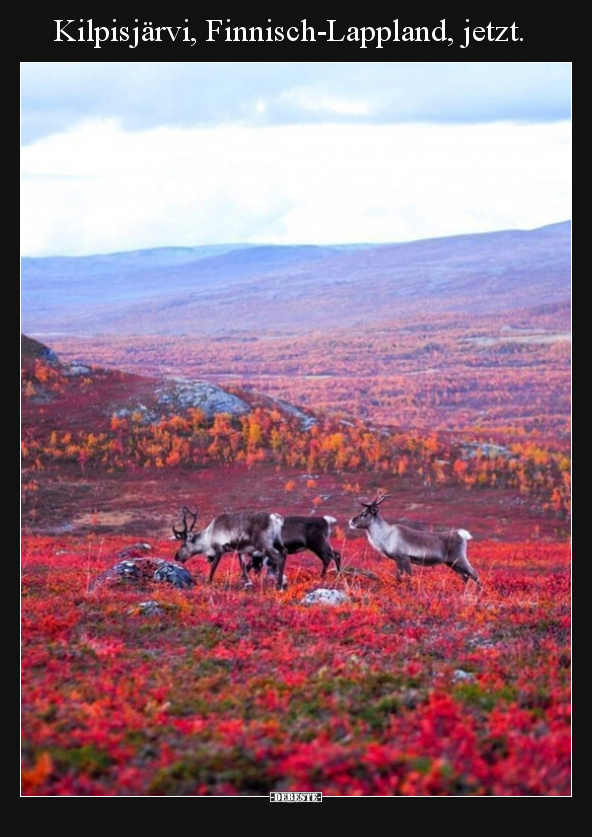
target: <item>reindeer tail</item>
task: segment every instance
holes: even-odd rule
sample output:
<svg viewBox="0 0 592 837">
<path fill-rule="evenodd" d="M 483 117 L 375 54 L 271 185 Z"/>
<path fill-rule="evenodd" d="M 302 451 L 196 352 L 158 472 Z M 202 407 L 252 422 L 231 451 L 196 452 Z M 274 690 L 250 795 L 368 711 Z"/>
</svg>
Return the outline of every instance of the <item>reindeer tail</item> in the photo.
<svg viewBox="0 0 592 837">
<path fill-rule="evenodd" d="M 458 529 L 457 532 L 459 536 L 466 541 L 474 538 L 473 537 L 467 530 L 463 529 Z"/>
</svg>

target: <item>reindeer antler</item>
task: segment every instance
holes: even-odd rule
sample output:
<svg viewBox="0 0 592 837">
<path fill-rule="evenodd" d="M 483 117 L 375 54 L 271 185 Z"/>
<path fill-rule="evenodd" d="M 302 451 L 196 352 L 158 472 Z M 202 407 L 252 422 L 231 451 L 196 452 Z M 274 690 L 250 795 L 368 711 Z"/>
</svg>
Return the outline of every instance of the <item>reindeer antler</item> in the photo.
<svg viewBox="0 0 592 837">
<path fill-rule="evenodd" d="M 182 506 L 183 520 L 183 529 L 179 530 L 173 525 L 172 530 L 176 538 L 180 540 L 187 540 L 189 533 L 192 532 L 196 522 L 198 514 L 198 506 L 195 507 L 195 512 L 191 511 L 187 506 Z M 188 528 L 187 519 L 189 515 L 192 519 L 191 525 Z"/>
<path fill-rule="evenodd" d="M 388 494 L 383 494 L 379 491 L 375 499 L 368 503 L 360 501 L 360 505 L 366 508 L 369 508 L 377 506 L 392 495 Z"/>
<path fill-rule="evenodd" d="M 184 520 L 185 523 L 185 516 L 188 515 L 192 517 L 191 525 L 189 528 L 189 532 L 193 531 L 197 519 L 198 513 L 198 509 L 197 505 L 194 512 L 190 510 L 188 506 L 183 506 Z"/>
</svg>

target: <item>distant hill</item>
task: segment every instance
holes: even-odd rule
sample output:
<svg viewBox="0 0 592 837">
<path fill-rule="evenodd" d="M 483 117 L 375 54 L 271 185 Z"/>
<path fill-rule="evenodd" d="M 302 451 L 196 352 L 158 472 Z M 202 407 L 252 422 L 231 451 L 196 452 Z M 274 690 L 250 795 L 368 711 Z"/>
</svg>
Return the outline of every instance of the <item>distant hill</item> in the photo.
<svg viewBox="0 0 592 837">
<path fill-rule="evenodd" d="M 49 347 L 39 341 L 22 334 L 21 337 L 21 360 L 24 362 L 30 362 L 36 359 L 41 359 L 53 363 L 58 362 L 57 356 Z"/>
<path fill-rule="evenodd" d="M 334 247 L 227 245 L 191 248 L 169 248 L 76 258 L 25 258 L 22 262 L 22 326 L 27 332 L 39 335 L 58 333 L 84 335 L 103 333 L 132 334 L 209 334 L 258 329 L 287 333 L 331 328 L 340 325 L 366 324 L 410 314 L 462 311 L 468 315 L 568 302 L 570 298 L 571 246 L 571 221 L 528 231 L 509 231 L 439 238 L 399 244 Z"/>
<path fill-rule="evenodd" d="M 96 432 L 106 432 L 112 416 L 127 417 L 133 414 L 140 416 L 143 422 L 157 422 L 160 418 L 173 415 L 186 415 L 191 408 L 198 408 L 209 418 L 218 413 L 226 413 L 238 416 L 260 407 L 298 418 L 303 429 L 316 423 L 315 417 L 284 401 L 252 391 L 247 392 L 237 388 L 232 393 L 221 387 L 208 382 L 176 377 L 151 377 L 76 363 L 64 362 L 43 343 L 21 334 L 22 402 L 22 426 L 25 430 L 37 427 L 50 427 L 70 430 L 91 428 Z M 38 361 L 43 361 L 41 367 L 51 367 L 51 374 L 40 371 Z"/>
</svg>

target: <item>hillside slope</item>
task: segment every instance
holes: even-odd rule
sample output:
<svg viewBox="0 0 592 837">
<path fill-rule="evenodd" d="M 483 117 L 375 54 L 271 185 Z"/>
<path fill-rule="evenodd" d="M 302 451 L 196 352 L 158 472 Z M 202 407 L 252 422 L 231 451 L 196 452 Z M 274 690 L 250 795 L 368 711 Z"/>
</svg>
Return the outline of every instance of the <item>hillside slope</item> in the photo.
<svg viewBox="0 0 592 837">
<path fill-rule="evenodd" d="M 212 254 L 211 248 L 175 248 L 72 259 L 24 259 L 22 266 L 22 320 L 25 331 L 38 335 L 54 332 L 81 335 L 102 333 L 167 335 L 227 333 L 231 331 L 261 329 L 282 333 L 325 329 L 340 325 L 365 324 L 409 314 L 463 311 L 469 314 L 512 310 L 532 305 L 562 303 L 570 300 L 571 222 L 565 222 L 530 231 L 509 231 L 435 239 L 399 244 L 347 248 L 333 247 L 241 247 Z"/>
</svg>

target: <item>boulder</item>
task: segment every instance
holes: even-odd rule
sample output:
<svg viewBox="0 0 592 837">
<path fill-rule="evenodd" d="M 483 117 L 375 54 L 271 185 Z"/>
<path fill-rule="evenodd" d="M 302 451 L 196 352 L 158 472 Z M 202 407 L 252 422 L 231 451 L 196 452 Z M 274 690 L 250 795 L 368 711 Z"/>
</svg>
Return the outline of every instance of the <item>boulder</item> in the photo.
<svg viewBox="0 0 592 837">
<path fill-rule="evenodd" d="M 210 383 L 180 378 L 173 378 L 166 385 L 157 391 L 159 406 L 174 410 L 191 408 L 199 408 L 210 418 L 217 413 L 229 413 L 233 415 L 241 415 L 250 412 L 250 406 L 241 399 Z"/>
<path fill-rule="evenodd" d="M 333 606 L 347 603 L 351 601 L 347 595 L 341 591 L 334 589 L 318 588 L 305 596 L 299 603 L 309 606 L 308 605 L 320 604 Z"/>
<path fill-rule="evenodd" d="M 181 565 L 158 558 L 129 558 L 118 563 L 100 575 L 91 585 L 90 590 L 94 591 L 97 587 L 105 585 L 111 586 L 132 585 L 142 588 L 152 583 L 169 583 L 180 589 L 186 589 L 195 585 L 195 581 L 189 572 Z"/>
</svg>

